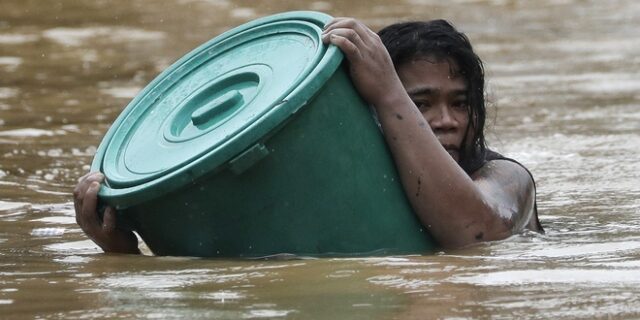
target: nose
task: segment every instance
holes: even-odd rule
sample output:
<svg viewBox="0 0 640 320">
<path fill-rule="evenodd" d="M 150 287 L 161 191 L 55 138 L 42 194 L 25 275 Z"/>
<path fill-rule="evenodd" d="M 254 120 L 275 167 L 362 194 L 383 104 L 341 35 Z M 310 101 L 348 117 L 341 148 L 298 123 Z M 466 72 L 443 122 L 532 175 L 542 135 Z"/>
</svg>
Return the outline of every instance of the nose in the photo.
<svg viewBox="0 0 640 320">
<path fill-rule="evenodd" d="M 452 111 L 449 106 L 441 105 L 434 109 L 435 113 L 431 118 L 430 126 L 434 130 L 448 131 L 457 128 L 458 122 Z"/>
</svg>

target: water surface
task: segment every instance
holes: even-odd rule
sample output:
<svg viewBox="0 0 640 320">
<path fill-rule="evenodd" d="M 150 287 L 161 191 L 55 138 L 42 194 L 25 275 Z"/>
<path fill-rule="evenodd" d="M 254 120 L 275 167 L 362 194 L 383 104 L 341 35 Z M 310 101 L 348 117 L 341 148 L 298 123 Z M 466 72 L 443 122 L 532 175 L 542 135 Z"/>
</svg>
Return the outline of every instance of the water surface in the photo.
<svg viewBox="0 0 640 320">
<path fill-rule="evenodd" d="M 3 0 L 0 4 L 0 268 L 0 318 L 205 318 L 344 319 L 550 319 L 636 319 L 640 317 L 640 218 L 640 61 L 640 3 L 633 1 L 543 0 L 539 1 L 481 0 L 436 1 L 432 0 L 374 1 L 209 1 L 181 0 L 158 2 L 147 0 L 121 1 L 46 1 Z M 85 173 L 103 133 L 131 98 L 169 64 L 199 44 L 232 27 L 264 15 L 295 9 L 321 10 L 335 16 L 356 16 L 376 29 L 400 20 L 447 18 L 468 34 L 486 64 L 491 112 L 487 137 L 491 147 L 524 163 L 538 180 L 538 205 L 547 235 L 526 234 L 502 241 L 424 256 L 400 256 L 355 259 L 263 260 L 218 260 L 102 254 L 76 226 L 70 194 L 78 178 Z"/>
</svg>

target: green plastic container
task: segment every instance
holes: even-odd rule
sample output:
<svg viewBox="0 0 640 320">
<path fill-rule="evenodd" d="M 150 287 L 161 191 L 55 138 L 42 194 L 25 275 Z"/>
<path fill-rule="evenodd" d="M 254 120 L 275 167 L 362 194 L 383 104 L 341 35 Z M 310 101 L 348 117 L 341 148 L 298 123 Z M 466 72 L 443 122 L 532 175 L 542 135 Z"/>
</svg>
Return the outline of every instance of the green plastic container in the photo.
<svg viewBox="0 0 640 320">
<path fill-rule="evenodd" d="M 413 213 L 404 193 L 381 131 L 370 110 L 351 85 L 339 48 L 323 45 L 321 39 L 322 27 L 332 17 L 316 12 L 289 12 L 259 19 L 231 30 L 209 41 L 183 57 L 152 81 L 125 109 L 106 134 L 93 161 L 92 170 L 104 172 L 106 180 L 99 193 L 101 201 L 117 208 L 120 222 L 138 233 L 156 255 L 255 257 L 286 253 L 307 256 L 427 253 L 434 248 L 433 242 Z"/>
</svg>

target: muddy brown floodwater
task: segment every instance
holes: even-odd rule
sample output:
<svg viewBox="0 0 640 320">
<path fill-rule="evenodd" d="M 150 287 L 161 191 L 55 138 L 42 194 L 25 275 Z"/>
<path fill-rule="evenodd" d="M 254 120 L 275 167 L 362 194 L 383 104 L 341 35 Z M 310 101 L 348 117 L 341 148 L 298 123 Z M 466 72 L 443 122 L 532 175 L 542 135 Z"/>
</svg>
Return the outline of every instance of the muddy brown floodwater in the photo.
<svg viewBox="0 0 640 320">
<path fill-rule="evenodd" d="M 386 319 L 640 319 L 640 36 L 640 1 L 553 0 L 525 1 L 506 0 L 286 1 L 173 0 L 160 2 L 148 0 L 118 1 L 70 0 L 65 1 L 1 0 L 0 13 L 0 318 L 159 318 Z M 488 138 L 491 147 L 526 164 L 537 178 L 539 210 L 547 235 L 526 234 L 461 250 L 444 251 L 434 255 L 344 259 L 289 260 L 285 261 L 223 260 L 102 254 L 76 226 L 70 194 L 78 178 L 85 173 L 103 133 L 131 98 L 161 71 L 194 47 L 228 29 L 261 16 L 294 9 L 317 10 L 336 16 L 355 16 L 376 29 L 399 20 L 447 18 L 468 34 L 486 64 L 491 111 Z"/>
</svg>

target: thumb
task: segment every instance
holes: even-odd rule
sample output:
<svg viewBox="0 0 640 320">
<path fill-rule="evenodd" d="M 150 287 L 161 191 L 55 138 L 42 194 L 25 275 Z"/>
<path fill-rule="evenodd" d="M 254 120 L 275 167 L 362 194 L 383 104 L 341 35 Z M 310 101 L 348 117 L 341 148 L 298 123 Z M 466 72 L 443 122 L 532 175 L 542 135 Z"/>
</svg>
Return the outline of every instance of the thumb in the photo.
<svg viewBox="0 0 640 320">
<path fill-rule="evenodd" d="M 103 219 L 103 223 L 102 227 L 104 232 L 110 233 L 116 230 L 116 216 L 114 208 L 110 206 L 107 206 L 104 212 Z"/>
</svg>

